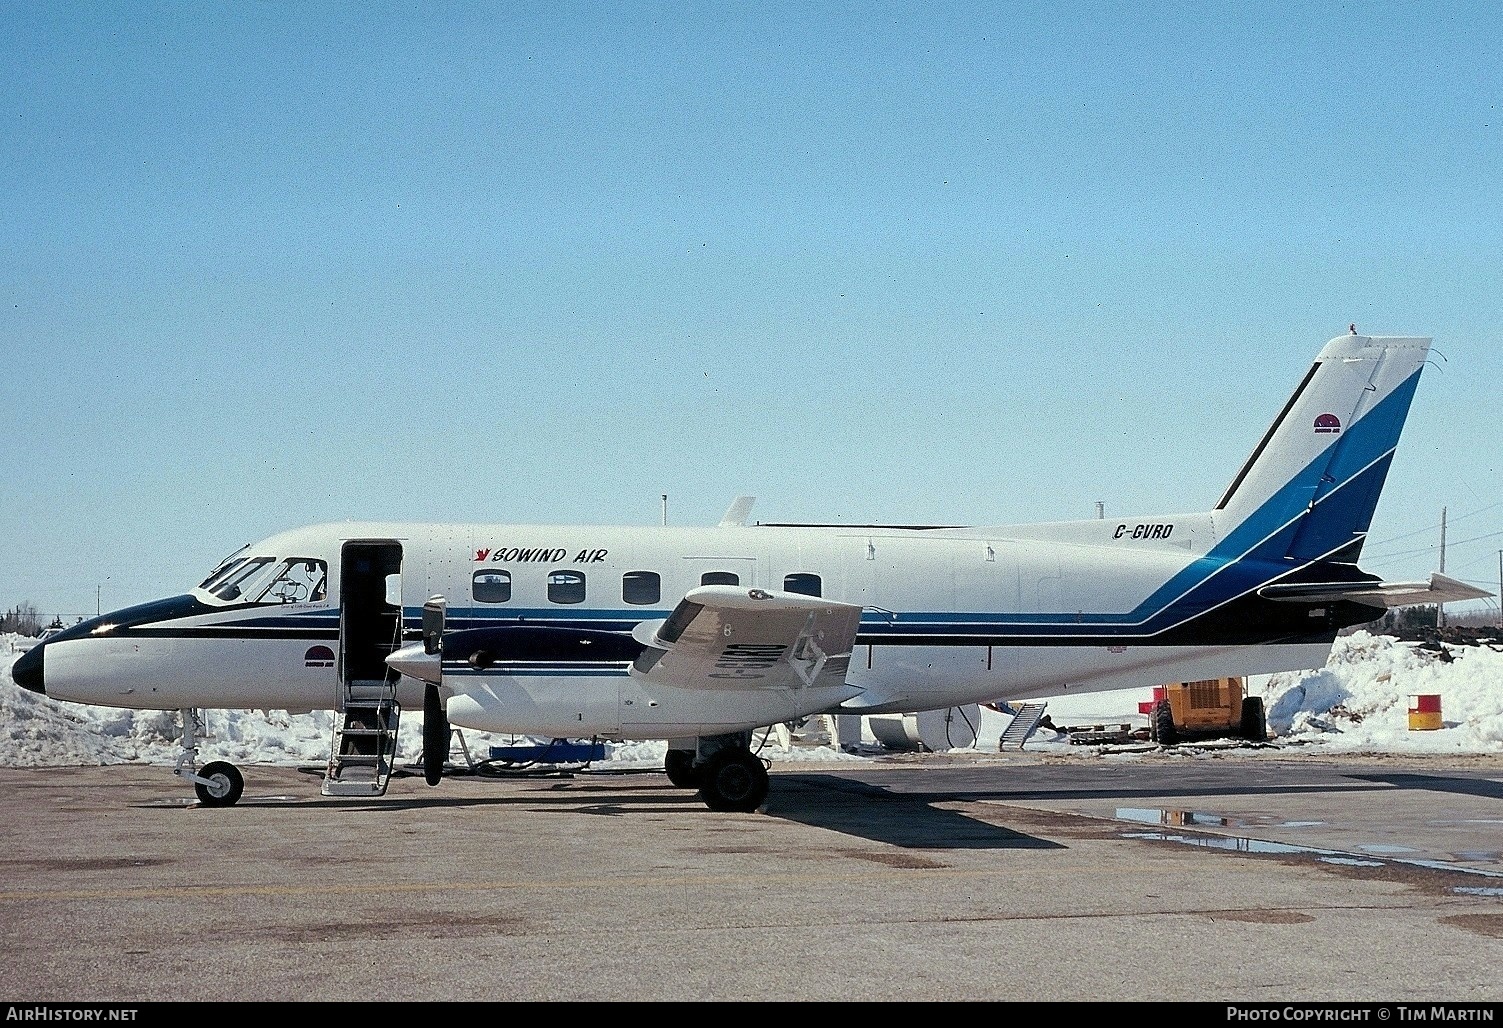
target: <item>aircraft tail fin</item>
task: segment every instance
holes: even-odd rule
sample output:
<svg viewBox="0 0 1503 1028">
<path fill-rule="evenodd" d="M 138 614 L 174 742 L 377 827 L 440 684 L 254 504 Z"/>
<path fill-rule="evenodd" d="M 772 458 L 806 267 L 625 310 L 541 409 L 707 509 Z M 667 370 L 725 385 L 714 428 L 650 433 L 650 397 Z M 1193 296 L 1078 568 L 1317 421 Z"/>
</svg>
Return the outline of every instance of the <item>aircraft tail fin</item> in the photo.
<svg viewBox="0 0 1503 1028">
<path fill-rule="evenodd" d="M 1256 551 L 1265 558 L 1357 562 L 1431 343 L 1429 338 L 1360 336 L 1354 332 L 1327 342 L 1311 368 L 1213 511 L 1218 534 L 1225 538 L 1235 534 L 1248 545 L 1241 552 Z"/>
</svg>

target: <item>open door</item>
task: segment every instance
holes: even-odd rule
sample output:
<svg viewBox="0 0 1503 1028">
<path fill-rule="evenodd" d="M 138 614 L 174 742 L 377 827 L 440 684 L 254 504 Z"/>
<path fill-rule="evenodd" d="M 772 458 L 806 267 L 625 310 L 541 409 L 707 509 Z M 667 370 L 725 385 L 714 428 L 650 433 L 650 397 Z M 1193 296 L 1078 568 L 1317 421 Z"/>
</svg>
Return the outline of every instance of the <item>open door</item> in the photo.
<svg viewBox="0 0 1503 1028">
<path fill-rule="evenodd" d="M 345 695 L 354 683 L 380 683 L 397 674 L 385 664 L 386 657 L 402 644 L 402 615 L 400 581 L 402 546 L 396 541 L 362 541 L 346 542 L 342 549 L 340 602 L 341 616 L 340 641 L 340 677 Z"/>
</svg>

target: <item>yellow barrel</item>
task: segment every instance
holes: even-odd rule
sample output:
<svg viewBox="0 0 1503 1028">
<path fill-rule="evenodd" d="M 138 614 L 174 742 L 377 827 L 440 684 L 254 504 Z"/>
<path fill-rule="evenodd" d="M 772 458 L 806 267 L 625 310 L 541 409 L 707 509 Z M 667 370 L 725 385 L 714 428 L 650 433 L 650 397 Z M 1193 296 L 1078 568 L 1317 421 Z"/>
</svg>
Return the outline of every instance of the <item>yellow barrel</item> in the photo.
<svg viewBox="0 0 1503 1028">
<path fill-rule="evenodd" d="M 1440 696 L 1437 694 L 1411 695 L 1408 716 L 1409 731 L 1425 731 L 1442 729 L 1443 725 Z"/>
</svg>

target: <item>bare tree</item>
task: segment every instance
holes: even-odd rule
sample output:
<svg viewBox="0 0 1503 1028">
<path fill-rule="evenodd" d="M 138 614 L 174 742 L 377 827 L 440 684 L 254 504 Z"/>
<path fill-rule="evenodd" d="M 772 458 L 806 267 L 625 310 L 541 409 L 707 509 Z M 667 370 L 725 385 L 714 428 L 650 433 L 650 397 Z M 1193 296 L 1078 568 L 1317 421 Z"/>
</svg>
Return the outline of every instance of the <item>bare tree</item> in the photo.
<svg viewBox="0 0 1503 1028">
<path fill-rule="evenodd" d="M 13 633 L 29 636 L 40 635 L 41 628 L 37 609 L 34 604 L 24 602 L 5 612 L 0 618 L 0 632 Z"/>
</svg>

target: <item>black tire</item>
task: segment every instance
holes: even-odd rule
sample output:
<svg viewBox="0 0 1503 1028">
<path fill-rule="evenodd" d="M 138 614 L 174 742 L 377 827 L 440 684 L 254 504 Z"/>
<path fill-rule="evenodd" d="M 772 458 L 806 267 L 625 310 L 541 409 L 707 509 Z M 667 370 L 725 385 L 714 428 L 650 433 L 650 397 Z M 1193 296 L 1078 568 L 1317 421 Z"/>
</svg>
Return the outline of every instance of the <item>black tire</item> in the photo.
<svg viewBox="0 0 1503 1028">
<path fill-rule="evenodd" d="M 1162 746 L 1173 746 L 1179 742 L 1179 733 L 1174 723 L 1172 707 L 1168 699 L 1161 699 L 1155 703 L 1150 717 L 1151 737 Z"/>
<path fill-rule="evenodd" d="M 195 790 L 202 806 L 209 807 L 222 807 L 234 805 L 242 795 L 244 783 L 242 775 L 233 765 L 226 762 L 211 762 L 198 772 L 199 777 L 211 780 L 211 784 L 195 782 Z"/>
<path fill-rule="evenodd" d="M 755 812 L 767 798 L 769 784 L 766 769 L 761 760 L 747 751 L 732 748 L 719 751 L 705 762 L 703 772 L 704 780 L 699 794 L 709 809 L 719 812 Z"/>
<path fill-rule="evenodd" d="M 669 749 L 665 755 L 664 769 L 669 781 L 675 786 L 682 788 L 699 788 L 703 783 L 703 769 L 693 767 L 697 751 Z"/>
<path fill-rule="evenodd" d="M 1242 702 L 1240 729 L 1240 735 L 1250 741 L 1263 742 L 1267 740 L 1267 729 L 1266 714 L 1262 697 L 1245 697 Z"/>
</svg>

